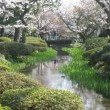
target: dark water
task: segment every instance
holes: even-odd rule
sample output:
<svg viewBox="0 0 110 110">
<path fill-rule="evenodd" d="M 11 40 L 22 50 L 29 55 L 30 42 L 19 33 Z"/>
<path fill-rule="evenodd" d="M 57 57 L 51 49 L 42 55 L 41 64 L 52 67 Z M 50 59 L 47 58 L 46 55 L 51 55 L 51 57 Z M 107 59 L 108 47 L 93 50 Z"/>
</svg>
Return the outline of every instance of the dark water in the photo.
<svg viewBox="0 0 110 110">
<path fill-rule="evenodd" d="M 58 69 L 61 65 L 66 64 L 67 64 L 69 60 L 70 60 L 72 59 L 68 56 L 62 55 L 61 56 L 57 56 L 56 59 L 51 61 L 37 64 L 32 67 L 28 68 L 23 71 L 24 73 L 25 74 L 40 82 L 44 85 L 50 88 L 54 88 L 63 90 L 67 90 L 80 96 L 84 102 L 86 110 L 110 110 L 110 100 L 108 100 L 104 98 L 100 95 L 91 90 L 86 89 L 79 86 L 78 85 L 77 83 L 73 83 L 70 79 L 63 74 L 58 71 Z"/>
</svg>

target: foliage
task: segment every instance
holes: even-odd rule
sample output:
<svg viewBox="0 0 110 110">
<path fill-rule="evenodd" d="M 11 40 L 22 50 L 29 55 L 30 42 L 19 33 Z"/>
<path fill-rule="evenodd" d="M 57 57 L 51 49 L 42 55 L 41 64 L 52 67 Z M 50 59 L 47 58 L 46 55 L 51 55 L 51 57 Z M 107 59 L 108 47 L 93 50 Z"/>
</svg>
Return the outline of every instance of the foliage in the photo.
<svg viewBox="0 0 110 110">
<path fill-rule="evenodd" d="M 108 43 L 108 38 L 100 37 L 94 37 L 86 39 L 85 44 L 87 50 L 94 49 L 95 48 L 102 47 Z"/>
<path fill-rule="evenodd" d="M 74 43 L 70 45 L 77 48 L 84 48 L 84 44 L 77 42 Z"/>
<path fill-rule="evenodd" d="M 0 70 L 6 70 L 4 71 L 9 70 L 10 70 L 11 62 L 10 62 L 7 60 L 6 60 L 4 55 L 0 54 Z"/>
<path fill-rule="evenodd" d="M 41 62 L 53 59 L 57 54 L 57 51 L 54 50 L 50 48 L 47 48 L 47 50 L 43 52 L 40 52 L 36 51 L 31 54 L 31 55 L 21 58 L 22 62 L 12 62 L 11 69 L 11 71 L 17 71 L 18 73 L 21 69 L 25 69 L 24 68 L 37 63 L 40 62 Z"/>
<path fill-rule="evenodd" d="M 98 47 L 88 50 L 84 53 L 85 57 L 91 58 L 90 57 L 97 52 L 101 51 L 103 48 L 104 47 Z"/>
<path fill-rule="evenodd" d="M 0 37 L 0 42 L 11 42 L 12 40 L 10 38 L 6 37 Z"/>
<path fill-rule="evenodd" d="M 12 89 L 25 88 L 29 87 L 34 88 L 32 87 L 37 87 L 41 86 L 39 83 L 29 78 L 28 78 L 25 76 L 21 74 L 15 73 L 10 73 L 4 72 L 6 73 L 2 72 L 0 74 L 0 94 L 1 94 L 7 90 Z"/>
<path fill-rule="evenodd" d="M 7 107 L 8 106 L 2 107 L 0 104 L 0 110 L 11 110 L 11 108 Z"/>
<path fill-rule="evenodd" d="M 104 78 L 110 79 L 110 68 L 109 70 L 110 62 L 110 44 L 108 44 L 104 46 L 100 51 L 96 51 L 95 53 L 91 55 L 89 61 L 90 59 L 90 64 L 95 65 L 96 65 L 96 66 L 99 70 L 99 75 L 103 77 Z M 100 62 L 103 62 L 103 64 L 101 63 L 100 65 Z"/>
<path fill-rule="evenodd" d="M 32 45 L 20 43 L 12 42 L 13 43 L 9 43 L 5 42 L 7 43 L 0 43 L 0 53 L 5 55 L 6 58 L 11 58 L 16 59 L 18 58 L 16 57 L 29 55 L 36 50 L 34 48 Z"/>
<path fill-rule="evenodd" d="M 29 44 L 33 44 L 31 45 L 35 46 L 36 50 L 43 51 L 45 51 L 47 47 L 47 45 L 45 41 L 39 38 L 31 36 L 30 36 L 26 38 L 26 42 Z"/>
<path fill-rule="evenodd" d="M 107 23 L 106 20 L 107 15 L 104 12 L 98 4 L 96 4 L 94 0 L 90 0 L 88 1 L 84 0 L 84 3 L 83 1 L 79 2 L 83 5 L 81 7 L 79 6 L 74 6 L 71 11 L 60 12 L 59 17 L 60 15 L 60 17 L 67 26 L 69 30 L 73 32 L 74 33 L 76 33 L 76 40 L 78 36 L 79 37 L 83 40 L 84 43 L 85 41 L 88 37 L 95 36 L 97 35 L 98 31 L 103 29 Z"/>
<path fill-rule="evenodd" d="M 40 88 L 34 89 L 26 88 L 28 89 L 23 89 L 11 90 L 4 93 L 1 98 L 1 103 L 4 105 L 8 105 L 10 107 L 14 110 L 21 110 L 19 109 L 26 110 L 84 110 L 82 103 L 82 102 L 79 97 L 75 95 L 72 93 L 65 91 L 57 90 L 46 88 Z"/>
<path fill-rule="evenodd" d="M 92 67 L 88 66 L 88 61 L 83 57 L 84 51 L 85 53 L 84 49 L 78 48 L 71 48 L 69 49 L 63 49 L 66 51 L 72 56 L 72 60 L 68 65 L 64 65 L 61 69 L 61 71 L 65 73 L 66 74 L 72 78 L 70 79 L 72 79 L 81 85 L 82 85 L 91 89 L 93 89 L 97 92 L 103 94 L 105 96 L 110 98 L 110 91 L 109 93 L 110 87 L 110 82 L 108 80 L 104 79 L 103 80 L 101 79 L 103 78 L 99 77 L 98 73 L 97 75 L 98 71 Z"/>
</svg>

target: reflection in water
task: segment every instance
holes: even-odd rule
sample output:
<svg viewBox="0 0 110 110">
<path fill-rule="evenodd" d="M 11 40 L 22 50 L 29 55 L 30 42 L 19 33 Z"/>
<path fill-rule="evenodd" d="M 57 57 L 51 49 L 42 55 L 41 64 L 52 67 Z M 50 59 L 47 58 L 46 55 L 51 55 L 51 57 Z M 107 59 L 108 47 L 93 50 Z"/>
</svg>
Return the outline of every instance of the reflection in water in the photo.
<svg viewBox="0 0 110 110">
<path fill-rule="evenodd" d="M 71 61 L 71 58 L 67 56 L 58 56 L 55 60 L 48 62 L 38 64 L 37 63 L 33 69 L 31 67 L 30 69 L 30 73 L 28 68 L 28 70 L 26 70 L 26 74 L 28 72 L 30 77 L 31 77 L 39 81 L 44 85 L 48 87 L 53 88 L 65 90 L 67 90 L 76 94 L 80 96 L 83 100 L 85 104 L 85 108 L 88 110 L 110 110 L 110 101 L 104 98 L 100 95 L 91 90 L 89 90 L 79 86 L 78 84 L 74 83 L 67 77 L 63 74 L 61 74 L 58 70 L 59 67 L 63 64 L 67 64 L 70 59 Z"/>
</svg>

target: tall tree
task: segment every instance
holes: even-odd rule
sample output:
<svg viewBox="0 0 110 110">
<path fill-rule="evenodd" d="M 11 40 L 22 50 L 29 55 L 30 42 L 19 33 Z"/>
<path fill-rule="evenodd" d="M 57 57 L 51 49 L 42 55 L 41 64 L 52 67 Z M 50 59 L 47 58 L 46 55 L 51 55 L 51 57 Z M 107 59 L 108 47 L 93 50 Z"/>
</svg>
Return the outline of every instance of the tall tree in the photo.
<svg viewBox="0 0 110 110">
<path fill-rule="evenodd" d="M 84 42 L 87 37 L 95 36 L 99 33 L 96 33 L 100 30 L 98 29 L 102 29 L 102 28 L 106 23 L 106 19 L 105 21 L 106 15 L 107 14 L 104 14 L 103 10 L 100 10 L 100 7 L 96 5 L 93 1 L 91 1 L 87 2 L 81 3 L 83 4 L 79 7 L 75 7 L 67 12 L 63 13 L 59 13 L 59 16 L 71 31 L 78 35 L 78 37 L 80 37 Z"/>
<path fill-rule="evenodd" d="M 50 9 L 52 9 L 52 7 L 57 7 L 59 2 L 59 0 L 25 0 L 11 1 L 9 4 L 9 0 L 7 3 L 6 0 L 2 0 L 2 3 L 6 11 L 10 12 L 14 15 L 13 16 L 9 16 L 8 19 L 6 19 L 5 23 L 16 24 L 22 24 L 26 27 L 28 27 L 31 22 L 32 25 L 32 21 L 35 21 L 35 18 L 38 18 L 35 16 L 38 16 L 40 12 Z M 25 42 L 25 38 L 27 30 L 25 27 L 23 30 L 22 39 L 23 37 L 23 42 Z M 34 20 L 32 20 L 33 18 Z M 15 29 L 17 29 L 16 27 Z"/>
<path fill-rule="evenodd" d="M 110 0 L 95 0 L 102 8 L 107 15 L 107 19 L 106 20 L 108 24 L 107 27 L 108 27 L 107 31 L 108 29 L 108 35 L 110 35 Z"/>
</svg>

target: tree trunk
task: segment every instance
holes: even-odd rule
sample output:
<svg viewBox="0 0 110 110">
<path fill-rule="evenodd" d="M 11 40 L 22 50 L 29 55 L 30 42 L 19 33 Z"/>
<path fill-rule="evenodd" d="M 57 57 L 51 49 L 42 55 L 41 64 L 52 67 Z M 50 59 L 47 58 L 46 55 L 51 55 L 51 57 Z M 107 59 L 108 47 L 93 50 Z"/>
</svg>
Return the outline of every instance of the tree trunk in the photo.
<svg viewBox="0 0 110 110">
<path fill-rule="evenodd" d="M 1 37 L 4 36 L 4 28 L 1 28 L 0 31 L 0 35 Z"/>
<path fill-rule="evenodd" d="M 109 33 L 108 33 L 110 37 L 110 11 L 108 14 L 108 25 Z"/>
<path fill-rule="evenodd" d="M 22 43 L 25 43 L 26 41 L 27 29 L 25 27 L 22 32 Z"/>
<path fill-rule="evenodd" d="M 15 28 L 15 33 L 14 40 L 15 42 L 19 42 L 20 38 L 20 28 L 18 27 L 19 28 Z"/>
</svg>

